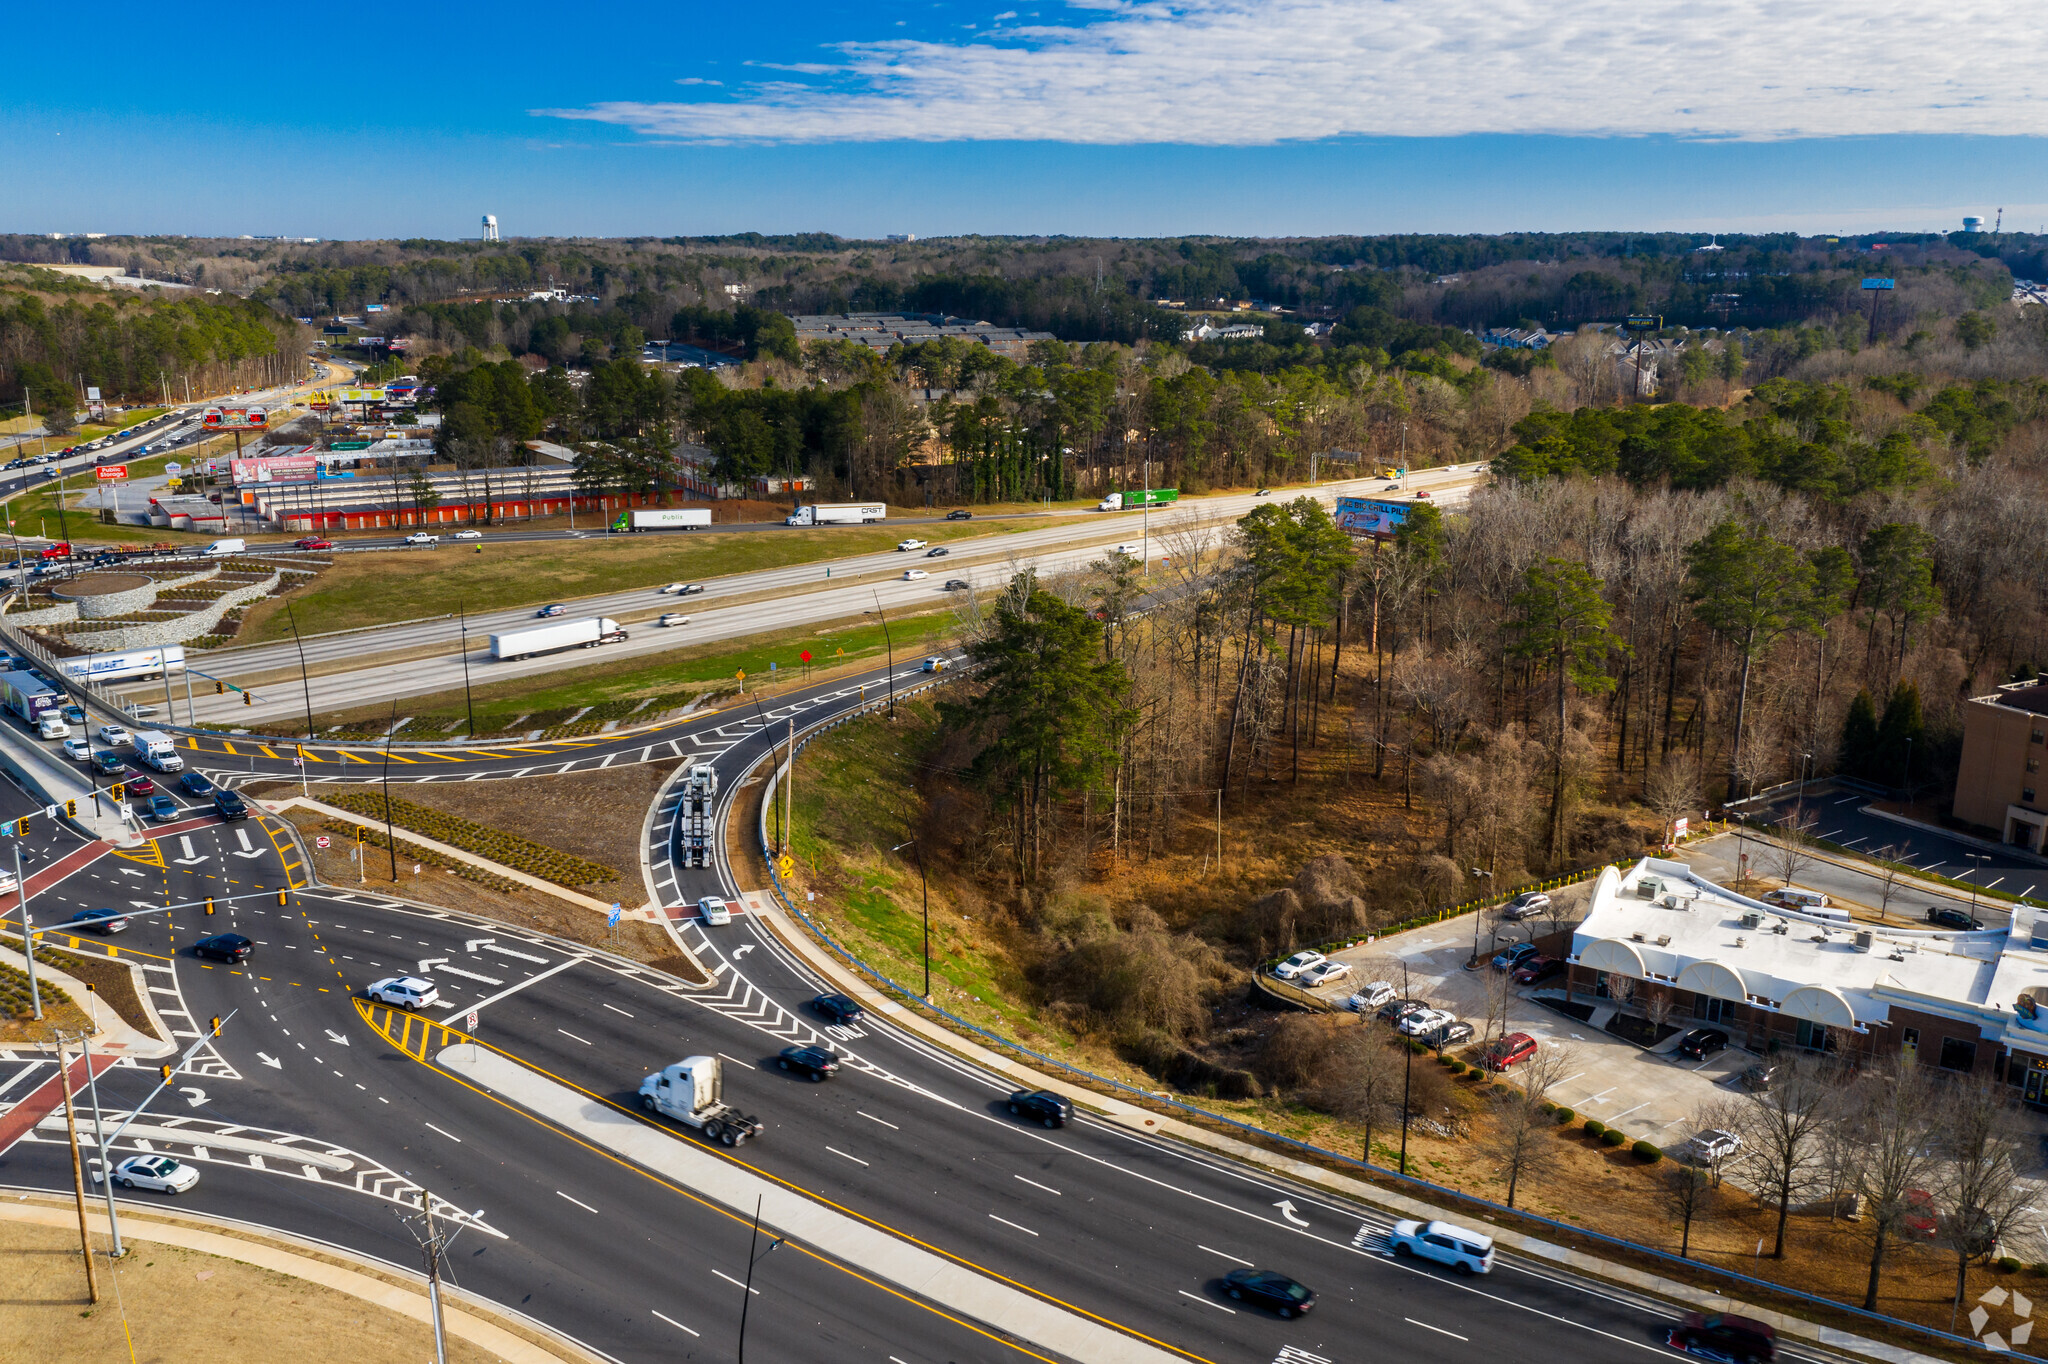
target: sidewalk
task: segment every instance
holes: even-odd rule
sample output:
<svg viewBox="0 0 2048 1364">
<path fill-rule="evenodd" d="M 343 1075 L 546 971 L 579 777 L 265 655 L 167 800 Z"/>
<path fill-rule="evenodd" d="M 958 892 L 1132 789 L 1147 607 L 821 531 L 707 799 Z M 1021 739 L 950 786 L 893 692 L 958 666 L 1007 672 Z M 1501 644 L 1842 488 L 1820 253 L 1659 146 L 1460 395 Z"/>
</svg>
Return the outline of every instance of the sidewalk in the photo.
<svg viewBox="0 0 2048 1364">
<path fill-rule="evenodd" d="M 135 1028 L 110 1007 L 89 992 L 84 983 L 44 961 L 37 962 L 37 979 L 39 991 L 62 990 L 81 1011 L 87 1013 L 98 1026 L 91 1039 L 95 1056 L 104 1051 L 117 1059 L 122 1056 L 149 1060 L 175 1053 L 179 1048 L 155 1008 L 146 982 L 133 962 L 110 958 L 115 964 L 128 967 L 138 999 L 160 1034 L 155 1038 Z M 10 946 L 0 945 L 0 963 L 24 972 L 27 967 L 24 955 Z M 46 1043 L 11 1043 L 5 1049 L 14 1053 L 52 1051 L 53 1045 Z M 37 929 L 43 950 L 58 947 L 57 935 Z M 0 923 L 13 927 L 12 919 L 0 918 Z"/>
<path fill-rule="evenodd" d="M 1428 1220 L 1446 1217 L 1445 1209 L 1175 1118 L 1151 1113 L 1129 1102 L 1035 1070 L 947 1028 L 878 991 L 866 978 L 850 970 L 797 926 L 766 891 L 748 891 L 743 897 L 767 927 L 835 987 L 900 1027 L 995 1074 L 1016 1079 L 1023 1086 L 1057 1091 L 1111 1121 L 1144 1133 L 1163 1136 L 1258 1167 L 1400 1217 Z M 1689 1285 L 1511 1230 L 1492 1228 L 1490 1232 L 1502 1247 L 1598 1280 L 1623 1285 L 1705 1312 L 1733 1312 L 1767 1322 L 1785 1337 L 1811 1342 L 1893 1364 L 1936 1364 L 1932 1357 Z M 1469 1222 L 1473 1214 L 1463 1210 L 1453 1216 Z"/>
<path fill-rule="evenodd" d="M 115 804 L 102 788 L 96 804 L 93 785 L 82 764 L 57 755 L 39 741 L 27 737 L 10 718 L 0 719 L 0 765 L 47 805 L 55 805 L 61 811 L 66 799 L 77 800 L 78 815 L 65 821 L 89 839 L 98 839 L 121 848 L 139 846 L 145 839 L 132 822 L 119 819 L 113 812 Z"/>
<path fill-rule="evenodd" d="M 60 1110 L 64 1102 L 64 1082 L 68 1080 L 74 1097 L 84 1089 L 90 1076 L 103 1074 L 117 1063 L 119 1058 L 94 1052 L 90 1074 L 84 1056 L 73 1056 L 63 1076 L 54 1074 L 0 1117 L 0 1153 L 4 1153 L 46 1118 Z"/>
</svg>

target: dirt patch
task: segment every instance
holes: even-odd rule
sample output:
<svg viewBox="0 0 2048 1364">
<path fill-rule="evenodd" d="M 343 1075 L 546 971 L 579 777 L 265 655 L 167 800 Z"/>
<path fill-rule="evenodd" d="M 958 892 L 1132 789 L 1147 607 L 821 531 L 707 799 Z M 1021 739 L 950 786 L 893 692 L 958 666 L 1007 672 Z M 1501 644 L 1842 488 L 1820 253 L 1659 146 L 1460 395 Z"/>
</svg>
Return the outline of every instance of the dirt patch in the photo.
<svg viewBox="0 0 2048 1364">
<path fill-rule="evenodd" d="M 0 1221 L 0 1259 L 9 1265 L 9 1292 L 0 1303 L 0 1339 L 15 1342 L 3 1351 L 10 1364 L 56 1364 L 128 1358 L 130 1337 L 136 1357 L 145 1360 L 209 1359 L 224 1364 L 263 1364 L 286 1359 L 303 1364 L 341 1364 L 344 1360 L 433 1358 L 431 1327 L 338 1291 L 229 1259 L 139 1239 L 118 1267 L 102 1259 L 98 1266 L 102 1300 L 95 1308 L 88 1302 L 77 1231 Z M 497 1356 L 451 1335 L 448 1358 L 468 1364 L 488 1364 Z M 131 1237 L 145 1229 L 123 1222 Z"/>
</svg>

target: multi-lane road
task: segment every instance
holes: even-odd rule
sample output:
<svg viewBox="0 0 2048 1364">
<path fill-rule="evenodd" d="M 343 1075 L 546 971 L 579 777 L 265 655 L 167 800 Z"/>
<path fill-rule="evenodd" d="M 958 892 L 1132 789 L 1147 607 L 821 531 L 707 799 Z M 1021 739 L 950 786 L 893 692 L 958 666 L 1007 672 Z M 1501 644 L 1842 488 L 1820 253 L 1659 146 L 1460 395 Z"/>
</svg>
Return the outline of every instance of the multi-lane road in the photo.
<svg viewBox="0 0 2048 1364">
<path fill-rule="evenodd" d="M 413 1246 L 397 1215 L 425 1188 L 462 1229 L 450 1263 L 460 1284 L 622 1360 L 725 1358 L 736 1351 L 753 1207 L 739 1190 L 765 1188 L 789 1246 L 758 1263 L 746 1331 L 759 1357 L 947 1361 L 1035 1358 L 1330 1362 L 1390 1354 L 1422 1361 L 1525 1356 L 1621 1361 L 1658 1355 L 1675 1310 L 1510 1255 L 1491 1278 L 1472 1281 L 1385 1254 L 1386 1216 L 1318 1190 L 1090 1115 L 1058 1131 L 1018 1123 L 1002 1104 L 1008 1083 L 883 1020 L 838 1030 L 807 1007 L 827 983 L 750 915 L 716 929 L 679 917 L 679 934 L 713 976 L 698 986 L 589 949 L 363 888 L 308 886 L 303 853 L 279 820 L 224 826 L 198 815 L 169 826 L 143 850 L 90 856 L 73 836 L 39 822 L 30 851 L 38 923 L 87 907 L 189 904 L 214 895 L 221 911 L 141 914 L 119 938 L 59 943 L 139 962 L 157 1008 L 182 1045 L 213 1015 L 233 1016 L 186 1082 L 154 1108 L 116 1156 L 150 1148 L 198 1164 L 204 1176 L 185 1204 L 410 1264 Z M 721 817 L 788 727 L 829 719 L 887 684 L 876 674 L 802 690 L 757 713 L 732 711 L 576 749 L 579 762 L 710 760 L 721 772 Z M 693 1052 L 726 1057 L 728 1097 L 766 1122 L 759 1141 L 730 1151 L 631 1109 L 642 1076 Z M 648 861 L 664 907 L 745 891 L 729 866 L 676 867 L 665 798 L 656 812 Z M 1246 1263 L 1291 1272 L 1323 1295 L 1307 1318 L 1287 1322 L 1222 1296 L 1220 1276 Z M 0 1155 L 0 1183 L 49 1190 L 69 1185 L 61 1128 L 46 1124 Z M 416 971 L 433 977 L 445 998 L 425 1019 L 408 1020 L 358 998 L 373 979 Z M 792 1040 L 824 1040 L 848 1057 L 841 1077 L 809 1085 L 773 1068 L 773 1054 Z M 540 777 L 564 749 L 472 750 L 469 775 Z M 193 959 L 191 941 L 230 928 L 256 941 L 256 957 L 241 969 Z M 102 1081 L 101 1103 L 123 1111 L 154 1083 L 154 1065 L 122 1065 Z M 30 1091 L 51 1064 L 26 1052 L 0 1053 L 0 1103 Z M 491 1073 L 456 1039 L 474 1010 L 482 1058 L 517 1070 Z M 287 756 L 250 757 L 265 772 L 290 771 Z M 399 780 L 451 775 L 423 765 L 392 773 Z M 29 800 L 0 787 L 0 817 Z"/>
</svg>

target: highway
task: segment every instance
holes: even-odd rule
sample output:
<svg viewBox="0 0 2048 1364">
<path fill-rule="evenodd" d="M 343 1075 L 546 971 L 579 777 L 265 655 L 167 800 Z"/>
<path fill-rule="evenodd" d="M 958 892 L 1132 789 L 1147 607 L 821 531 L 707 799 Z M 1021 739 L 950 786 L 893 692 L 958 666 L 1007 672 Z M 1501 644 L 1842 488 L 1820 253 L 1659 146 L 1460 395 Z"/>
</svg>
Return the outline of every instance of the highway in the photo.
<svg viewBox="0 0 2048 1364">
<path fill-rule="evenodd" d="M 1422 1361 L 1532 1357 L 1620 1361 L 1659 1356 L 1673 1310 L 1512 1256 L 1488 1279 L 1466 1279 L 1384 1254 L 1385 1216 L 1276 1176 L 1090 1116 L 1051 1132 L 1012 1119 L 1001 1102 L 1009 1084 L 885 1022 L 835 1031 L 805 1005 L 825 984 L 750 915 L 713 929 L 684 916 L 699 895 L 745 890 L 728 865 L 678 870 L 668 820 L 654 820 L 650 855 L 661 900 L 714 980 L 703 986 L 483 918 L 406 904 L 376 888 L 308 887 L 302 852 L 276 819 L 227 826 L 195 813 L 139 851 L 93 853 L 44 819 L 30 836 L 32 907 L 40 925 L 86 907 L 220 901 L 221 911 L 139 915 L 119 937 L 57 943 L 141 962 L 155 1003 L 182 1044 L 212 1016 L 234 1014 L 185 1084 L 151 1111 L 151 1147 L 199 1165 L 203 1181 L 181 1204 L 315 1237 L 402 1264 L 415 1256 L 396 1214 L 425 1187 L 463 1228 L 450 1259 L 457 1282 L 625 1361 L 735 1354 L 752 1210 L 720 1191 L 754 1181 L 803 1196 L 813 1230 L 757 1263 L 747 1333 L 760 1358 L 897 1360 L 1172 1359 L 1328 1364 L 1386 1353 Z M 667 728 L 654 755 L 642 734 L 583 744 L 572 761 L 708 759 L 721 773 L 721 817 L 730 818 L 737 788 L 787 730 L 835 715 L 887 684 L 879 673 L 804 689 L 757 713 L 727 710 Z M 728 1098 L 766 1122 L 760 1140 L 731 1151 L 630 1110 L 640 1077 L 691 1052 L 726 1057 Z M 445 996 L 428 1018 L 461 1032 L 474 1009 L 483 1054 L 515 1062 L 534 1084 L 581 1092 L 579 1116 L 542 1120 L 534 1105 L 466 1078 L 465 1043 L 353 997 L 374 978 L 421 970 Z M 1287 1322 L 1221 1296 L 1220 1275 L 1247 1262 L 1292 1273 L 1322 1294 L 1307 1318 Z M 0 1184 L 51 1190 L 69 1187 L 61 1130 L 41 1127 L 0 1155 Z M 806 1085 L 771 1066 L 783 1044 L 825 1039 L 849 1059 L 832 1083 Z M 255 940 L 258 955 L 243 969 L 196 961 L 186 948 L 197 935 L 233 929 Z M 553 766 L 526 747 L 471 751 L 469 775 L 537 776 Z M 896 1282 L 885 1262 L 912 1250 L 950 1263 L 965 1286 Z M 154 1083 L 154 1065 L 121 1065 L 103 1083 L 101 1101 L 121 1111 Z M 0 1097 L 27 1092 L 49 1061 L 0 1050 Z M 889 1252 L 853 1259 L 821 1248 L 831 1227 L 883 1234 Z M 691 1183 L 683 1159 L 718 1162 L 728 1178 Z M 628 1160 L 606 1147 L 622 1131 L 655 1154 Z M 0 816 L 27 810 L 30 799 L 0 785 Z M 447 776 L 449 769 L 414 763 L 394 780 Z M 290 771 L 283 756 L 250 757 L 263 771 Z M 1069 1354 L 1050 1339 L 1095 1341 Z M 1022 1294 L 1028 1310 L 987 1306 Z"/>
</svg>

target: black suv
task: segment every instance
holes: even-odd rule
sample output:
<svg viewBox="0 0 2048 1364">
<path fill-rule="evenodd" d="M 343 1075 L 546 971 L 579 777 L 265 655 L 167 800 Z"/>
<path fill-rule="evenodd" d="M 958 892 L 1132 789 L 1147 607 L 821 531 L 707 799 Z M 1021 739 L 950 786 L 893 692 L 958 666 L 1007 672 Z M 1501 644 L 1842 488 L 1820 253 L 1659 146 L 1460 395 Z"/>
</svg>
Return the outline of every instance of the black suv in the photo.
<svg viewBox="0 0 2048 1364">
<path fill-rule="evenodd" d="M 225 821 L 233 821 L 247 819 L 249 815 L 248 805 L 239 794 L 231 790 L 219 789 L 214 794 L 213 803 L 216 813 Z"/>
<path fill-rule="evenodd" d="M 833 1023 L 843 1025 L 855 1023 L 864 1018 L 865 1012 L 861 1005 L 844 994 L 831 993 L 818 995 L 812 1002 L 812 1007 L 821 1015 Z"/>
<path fill-rule="evenodd" d="M 1680 1040 L 1676 1050 L 1686 1057 L 1703 1061 L 1726 1047 L 1729 1041 L 1728 1034 L 1718 1029 L 1702 1027 L 1691 1030 Z"/>
<path fill-rule="evenodd" d="M 804 1075 L 813 1082 L 821 1082 L 839 1070 L 839 1058 L 831 1051 L 821 1046 L 809 1045 L 785 1048 L 779 1054 L 777 1064 L 780 1069 Z"/>
<path fill-rule="evenodd" d="M 1071 1101 L 1048 1091 L 1019 1091 L 1010 1095 L 1007 1102 L 1011 1114 L 1035 1119 L 1048 1129 L 1065 1126 L 1072 1120 L 1074 1109 Z"/>
<path fill-rule="evenodd" d="M 1927 923 L 1942 927 L 1966 931 L 1979 929 L 1983 926 L 1971 915 L 1965 911 L 1952 907 L 1931 907 L 1926 910 L 1925 918 Z"/>
<path fill-rule="evenodd" d="M 1687 1313 L 1680 1325 L 1671 1329 L 1666 1342 L 1673 1348 L 1716 1361 L 1728 1361 L 1732 1364 L 1770 1364 L 1775 1355 L 1775 1332 L 1767 1324 L 1747 1318 L 1725 1314 L 1707 1315 Z"/>
<path fill-rule="evenodd" d="M 194 956 L 211 957 L 224 962 L 237 963 L 247 960 L 253 952 L 253 942 L 240 934 L 226 933 L 201 939 L 193 944 Z"/>
<path fill-rule="evenodd" d="M 1316 1298 L 1315 1292 L 1287 1276 L 1274 1271 L 1250 1268 L 1232 1270 L 1224 1276 L 1225 1290 L 1232 1299 L 1251 1302 L 1269 1308 L 1281 1316 L 1290 1318 L 1310 1310 Z"/>
</svg>

